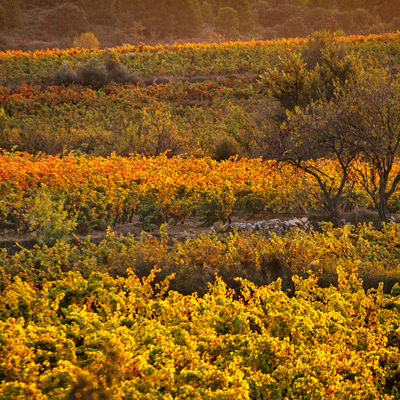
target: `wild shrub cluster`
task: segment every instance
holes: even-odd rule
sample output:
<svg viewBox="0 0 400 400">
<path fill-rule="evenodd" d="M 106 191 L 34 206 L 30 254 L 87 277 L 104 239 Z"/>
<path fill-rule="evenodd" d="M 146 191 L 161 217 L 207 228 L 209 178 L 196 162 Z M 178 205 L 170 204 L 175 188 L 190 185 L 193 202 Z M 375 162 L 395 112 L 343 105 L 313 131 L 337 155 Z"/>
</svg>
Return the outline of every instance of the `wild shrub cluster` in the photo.
<svg viewBox="0 0 400 400">
<path fill-rule="evenodd" d="M 79 84 L 85 86 L 89 86 L 94 90 L 98 90 L 112 82 L 117 83 L 130 83 L 137 82 L 137 79 L 133 77 L 127 68 L 120 63 L 117 53 L 110 51 L 105 54 L 105 60 L 103 64 L 98 58 L 94 57 L 90 58 L 86 63 L 78 65 L 75 71 L 73 71 L 68 63 L 64 62 L 60 69 L 55 72 L 52 79 L 55 85 L 63 85 L 67 86 L 73 84 Z"/>
</svg>

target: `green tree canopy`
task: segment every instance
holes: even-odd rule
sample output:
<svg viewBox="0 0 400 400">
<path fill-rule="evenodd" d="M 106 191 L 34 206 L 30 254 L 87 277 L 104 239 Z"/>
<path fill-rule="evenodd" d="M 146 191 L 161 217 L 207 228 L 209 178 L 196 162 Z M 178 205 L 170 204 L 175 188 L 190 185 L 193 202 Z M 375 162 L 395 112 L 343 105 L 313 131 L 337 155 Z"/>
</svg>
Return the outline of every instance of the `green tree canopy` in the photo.
<svg viewBox="0 0 400 400">
<path fill-rule="evenodd" d="M 228 38 L 235 39 L 239 37 L 238 29 L 239 25 L 238 12 L 231 7 L 222 7 L 219 11 L 215 21 L 216 32 Z"/>
</svg>

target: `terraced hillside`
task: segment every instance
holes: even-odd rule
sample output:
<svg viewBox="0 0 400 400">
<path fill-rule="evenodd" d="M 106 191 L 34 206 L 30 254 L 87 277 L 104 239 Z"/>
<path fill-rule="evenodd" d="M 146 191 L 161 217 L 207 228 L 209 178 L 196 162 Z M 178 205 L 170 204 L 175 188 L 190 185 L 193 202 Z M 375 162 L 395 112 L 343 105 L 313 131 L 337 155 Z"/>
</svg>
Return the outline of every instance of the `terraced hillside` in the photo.
<svg viewBox="0 0 400 400">
<path fill-rule="evenodd" d="M 400 230 L 396 215 L 400 209 L 398 143 L 398 74 L 399 34 L 348 37 L 318 33 L 305 39 L 156 46 L 123 46 L 106 50 L 46 50 L 34 52 L 12 51 L 0 53 L 0 228 L 4 245 L 0 257 L 0 399 L 84 399 L 400 399 Z M 263 230 L 240 231 L 232 222 L 288 219 L 295 216 L 314 223 L 314 228 L 271 233 L 262 222 Z"/>
</svg>

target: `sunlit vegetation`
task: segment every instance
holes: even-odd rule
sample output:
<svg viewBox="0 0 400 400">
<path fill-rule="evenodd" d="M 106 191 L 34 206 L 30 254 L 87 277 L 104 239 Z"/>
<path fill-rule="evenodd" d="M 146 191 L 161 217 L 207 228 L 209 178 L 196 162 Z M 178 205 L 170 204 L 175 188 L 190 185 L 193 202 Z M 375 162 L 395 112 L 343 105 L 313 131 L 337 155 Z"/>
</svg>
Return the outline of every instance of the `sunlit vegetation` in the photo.
<svg viewBox="0 0 400 400">
<path fill-rule="evenodd" d="M 399 394 L 399 284 L 394 285 L 390 293 L 384 295 L 382 285 L 367 292 L 354 271 L 360 269 L 370 284 L 385 278 L 392 284 L 398 276 L 398 229 L 393 226 L 381 233 L 364 228 L 358 233 L 347 230 L 328 231 L 311 237 L 299 235 L 273 240 L 237 235 L 228 238 L 200 237 L 167 249 L 165 242 L 143 237 L 139 242 L 131 239 L 117 240 L 111 236 L 97 247 L 87 242 L 75 248 L 60 242 L 54 247 L 23 251 L 10 259 L 2 253 L 0 325 L 2 344 L 1 379 L 0 392 L 6 398 L 30 399 L 103 398 L 116 399 L 163 398 L 236 399 L 280 399 L 283 393 L 287 398 L 351 398 L 397 399 Z M 275 280 L 280 266 L 285 281 L 290 271 L 303 274 L 305 268 L 315 269 L 329 283 L 336 279 L 337 287 L 321 288 L 314 274 L 306 279 L 293 275 L 294 287 L 288 296 L 281 286 L 281 279 Z M 236 291 L 228 288 L 220 278 L 213 278 L 216 272 L 235 285 Z M 259 287 L 245 280 L 231 281 L 234 275 L 265 284 Z M 160 268 L 148 273 L 155 264 Z M 188 294 L 189 290 L 205 295 Z M 268 286 L 268 277 L 275 281 Z"/>
<path fill-rule="evenodd" d="M 125 45 L 106 50 L 97 49 L 96 36 L 74 33 L 78 48 L 29 51 L 16 50 L 0 53 L 0 233 L 6 237 L 30 237 L 35 245 L 0 251 L 0 399 L 74 400 L 79 399 L 400 399 L 400 225 L 388 221 L 400 210 L 399 111 L 398 58 L 400 42 L 398 33 L 363 36 L 321 32 L 302 38 L 213 44 Z M 58 20 L 61 10 L 79 11 L 80 21 L 127 24 L 131 13 L 163 20 L 151 35 L 189 35 L 180 31 L 179 18 L 205 19 L 233 39 L 256 26 L 255 14 L 275 10 L 311 10 L 317 3 L 280 5 L 248 2 L 189 2 L 187 16 L 174 8 L 169 15 L 152 13 L 153 2 L 128 2 L 122 17 L 122 2 L 99 1 L 96 13 L 85 0 L 64 6 L 48 0 L 44 21 Z M 222 225 L 235 217 L 245 218 L 302 215 L 322 220 L 311 233 L 292 231 L 283 236 L 224 230 L 187 235 L 179 240 L 169 233 L 170 226 L 195 218 L 200 226 Z M 343 219 L 350 214 L 373 213 L 375 225 L 366 223 L 344 224 Z M 358 12 L 389 24 L 385 1 L 379 7 Z M 139 229 L 142 234 L 119 236 L 107 227 L 125 224 Z M 353 12 L 343 0 L 338 10 L 324 9 L 327 15 Z M 146 35 L 146 20 L 136 21 L 135 34 Z M 105 239 L 95 242 L 89 237 L 95 230 L 105 232 Z M 18 11 L 19 1 L 6 1 Z M 36 8 L 35 0 L 25 2 Z"/>
</svg>

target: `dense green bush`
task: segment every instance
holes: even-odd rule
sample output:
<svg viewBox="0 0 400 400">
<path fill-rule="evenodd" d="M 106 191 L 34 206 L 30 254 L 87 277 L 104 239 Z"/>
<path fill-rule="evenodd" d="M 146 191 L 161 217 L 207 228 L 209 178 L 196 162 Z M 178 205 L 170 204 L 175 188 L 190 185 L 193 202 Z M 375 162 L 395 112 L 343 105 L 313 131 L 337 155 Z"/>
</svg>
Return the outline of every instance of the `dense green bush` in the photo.
<svg viewBox="0 0 400 400">
<path fill-rule="evenodd" d="M 52 77 L 53 83 L 56 85 L 63 85 L 67 86 L 72 84 L 75 83 L 79 83 L 79 78 L 76 72 L 72 70 L 72 69 L 69 62 L 65 61 L 64 61 L 61 66 L 57 71 L 55 71 Z"/>
<path fill-rule="evenodd" d="M 79 65 L 76 70 L 76 74 L 79 80 L 78 83 L 79 83 L 85 86 L 91 86 L 95 91 L 106 85 L 110 83 L 110 77 L 107 70 L 105 65 L 96 57 L 93 57 L 86 62 L 86 63 Z"/>
<path fill-rule="evenodd" d="M 224 137 L 217 142 L 215 146 L 213 158 L 218 161 L 226 160 L 239 154 L 239 147 L 237 143 L 234 139 L 228 137 Z"/>
<path fill-rule="evenodd" d="M 216 33 L 220 34 L 229 39 L 237 39 L 239 36 L 238 28 L 239 24 L 238 14 L 236 10 L 231 7 L 224 7 L 219 9 L 218 13 L 215 20 Z"/>
<path fill-rule="evenodd" d="M 205 23 L 214 23 L 215 19 L 214 11 L 213 10 L 209 2 L 208 1 L 204 1 L 201 5 L 201 12 L 202 18 Z"/>
<path fill-rule="evenodd" d="M 74 47 L 82 48 L 87 49 L 97 49 L 100 47 L 98 39 L 96 38 L 94 34 L 90 32 L 85 32 L 87 33 L 82 33 L 79 37 L 75 37 L 74 40 Z"/>
<path fill-rule="evenodd" d="M 76 216 L 69 215 L 65 209 L 65 205 L 63 199 L 55 200 L 46 189 L 43 189 L 38 192 L 33 201 L 32 208 L 29 213 L 29 227 L 36 232 L 37 239 L 39 244 L 49 245 L 53 245 L 59 240 L 68 241 L 70 235 L 74 230 L 77 224 L 76 220 Z"/>
<path fill-rule="evenodd" d="M 79 64 L 74 72 L 68 62 L 64 62 L 60 68 L 52 75 L 53 83 L 57 85 L 69 85 L 74 83 L 85 86 L 89 86 L 95 90 L 97 90 L 107 85 L 112 82 L 119 83 L 128 83 L 136 80 L 130 73 L 128 69 L 120 63 L 118 56 L 115 52 L 107 51 L 105 54 L 105 61 L 103 62 L 95 56 L 91 58 L 85 63 Z"/>
</svg>

